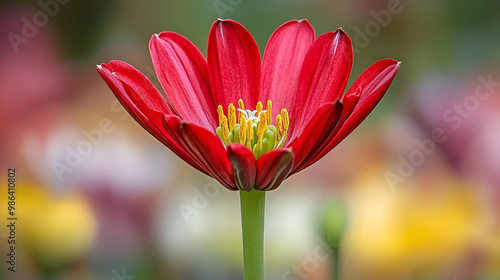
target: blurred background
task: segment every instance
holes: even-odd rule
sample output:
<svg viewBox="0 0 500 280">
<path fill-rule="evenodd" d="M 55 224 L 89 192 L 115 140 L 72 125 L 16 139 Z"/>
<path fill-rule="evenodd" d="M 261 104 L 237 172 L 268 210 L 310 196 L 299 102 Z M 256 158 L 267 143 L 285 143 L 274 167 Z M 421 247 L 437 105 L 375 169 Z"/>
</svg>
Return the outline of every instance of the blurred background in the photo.
<svg viewBox="0 0 500 280">
<path fill-rule="evenodd" d="M 209 178 L 191 168 L 149 135 L 126 113 L 97 73 L 95 65 L 114 59 L 130 62 L 159 86 L 149 55 L 148 42 L 152 34 L 167 30 L 178 32 L 193 41 L 205 55 L 209 28 L 216 18 L 231 18 L 240 22 L 252 33 L 262 53 L 269 37 L 280 24 L 291 19 L 307 18 L 315 28 L 317 35 L 342 27 L 352 37 L 355 53 L 350 85 L 371 63 L 384 58 L 402 60 L 402 67 L 385 97 L 363 124 L 320 162 L 287 180 L 278 190 L 268 193 L 266 219 L 266 279 L 332 279 L 332 257 L 323 241 L 329 233 L 322 230 L 331 215 L 323 209 L 333 201 L 346 206 L 348 221 L 340 246 L 343 279 L 451 279 L 500 280 L 500 32 L 499 1 L 425 0 L 286 1 L 242 0 L 135 1 L 129 0 L 15 0 L 0 3 L 0 155 L 1 177 L 0 279 L 210 279 L 225 280 L 242 279 L 242 256 L 238 193 L 228 191 Z M 8 167 L 16 170 L 17 260 L 15 273 L 8 271 L 7 185 Z"/>
</svg>

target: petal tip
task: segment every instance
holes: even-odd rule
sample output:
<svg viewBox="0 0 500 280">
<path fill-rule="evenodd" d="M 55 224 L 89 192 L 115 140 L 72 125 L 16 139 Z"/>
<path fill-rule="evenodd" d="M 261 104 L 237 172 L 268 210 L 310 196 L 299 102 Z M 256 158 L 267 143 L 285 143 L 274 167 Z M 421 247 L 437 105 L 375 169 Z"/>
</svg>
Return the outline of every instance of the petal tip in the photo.
<svg viewBox="0 0 500 280">
<path fill-rule="evenodd" d="M 230 22 L 234 22 L 234 20 L 230 19 L 225 19 L 219 18 L 214 22 L 217 23 L 221 23 Z"/>
<path fill-rule="evenodd" d="M 311 29 L 313 32 L 314 35 L 314 29 L 312 25 L 311 24 L 308 19 L 305 18 L 303 19 L 298 20 L 298 24 L 300 25 L 304 25 L 308 27 L 307 28 Z"/>
<path fill-rule="evenodd" d="M 402 63 L 402 61 L 397 60 L 393 60 L 392 64 L 389 66 L 393 68 L 393 71 L 398 71 Z"/>
<path fill-rule="evenodd" d="M 339 27 L 335 32 L 336 33 L 335 35 L 340 37 L 341 36 L 348 36 L 346 32 L 344 31 L 342 27 Z"/>
<path fill-rule="evenodd" d="M 154 48 L 157 43 L 161 40 L 161 36 L 160 38 L 161 33 L 154 33 L 151 37 L 149 43 L 150 50 L 151 52 L 153 47 Z"/>
</svg>

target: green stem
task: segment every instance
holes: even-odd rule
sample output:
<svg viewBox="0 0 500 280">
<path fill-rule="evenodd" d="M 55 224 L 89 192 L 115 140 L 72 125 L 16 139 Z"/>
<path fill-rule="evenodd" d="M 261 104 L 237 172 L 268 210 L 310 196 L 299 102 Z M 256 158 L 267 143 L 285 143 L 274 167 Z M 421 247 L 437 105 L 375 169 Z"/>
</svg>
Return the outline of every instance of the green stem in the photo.
<svg viewBox="0 0 500 280">
<path fill-rule="evenodd" d="M 243 247 L 244 261 L 244 280 L 264 280 L 264 224 L 265 202 L 265 191 L 251 190 L 253 191 L 240 191 L 241 214 L 242 218 Z"/>
<path fill-rule="evenodd" d="M 333 280 L 338 280 L 342 279 L 340 277 L 341 274 L 340 269 L 340 258 L 339 247 L 337 246 L 336 248 L 332 248 L 333 250 L 333 271 L 334 269 L 333 276 L 334 276 Z"/>
</svg>

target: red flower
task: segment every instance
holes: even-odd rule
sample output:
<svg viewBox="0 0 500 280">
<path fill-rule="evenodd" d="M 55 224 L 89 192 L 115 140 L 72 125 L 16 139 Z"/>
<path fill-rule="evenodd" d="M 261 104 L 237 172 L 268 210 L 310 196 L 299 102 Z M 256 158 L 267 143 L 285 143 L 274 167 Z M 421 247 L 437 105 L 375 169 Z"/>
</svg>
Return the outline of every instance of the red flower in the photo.
<svg viewBox="0 0 500 280">
<path fill-rule="evenodd" d="M 152 135 L 193 167 L 217 180 L 229 190 L 272 190 L 277 188 L 284 179 L 314 163 L 325 155 L 359 125 L 384 95 L 399 68 L 400 63 L 391 59 L 378 61 L 365 70 L 348 91 L 344 92 L 352 68 L 353 54 L 352 44 L 348 35 L 341 29 L 321 35 L 316 40 L 314 29 L 307 20 L 293 20 L 285 23 L 274 32 L 267 44 L 262 62 L 258 48 L 250 33 L 240 24 L 232 20 L 217 20 L 211 27 L 208 42 L 207 60 L 192 42 L 177 33 L 165 32 L 153 35 L 150 42 L 150 50 L 155 70 L 168 98 L 168 102 L 144 75 L 125 62 L 113 61 L 98 66 L 99 73 L 129 113 Z M 280 110 L 274 119 L 273 111 L 276 107 Z M 266 102 L 266 109 L 260 101 Z"/>
</svg>

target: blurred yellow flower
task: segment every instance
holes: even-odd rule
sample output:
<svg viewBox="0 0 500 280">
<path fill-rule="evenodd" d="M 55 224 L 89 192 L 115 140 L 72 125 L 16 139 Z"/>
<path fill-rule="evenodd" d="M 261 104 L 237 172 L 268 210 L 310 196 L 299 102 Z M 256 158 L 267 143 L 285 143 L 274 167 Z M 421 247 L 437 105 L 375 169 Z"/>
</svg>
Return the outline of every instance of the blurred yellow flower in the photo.
<svg viewBox="0 0 500 280">
<path fill-rule="evenodd" d="M 54 197 L 44 189 L 34 185 L 17 183 L 16 196 L 17 236 L 16 247 L 20 250 L 26 249 L 30 255 L 43 264 L 50 265 L 64 264 L 85 255 L 94 241 L 96 230 L 96 220 L 85 198 L 79 194 L 62 194 L 58 197 Z M 6 211 L 2 211 L 2 220 L 5 220 Z"/>
<path fill-rule="evenodd" d="M 426 182 L 432 184 L 425 187 L 413 185 L 409 185 L 392 192 L 386 185 L 381 176 L 374 176 L 381 173 L 375 173 L 363 175 L 360 185 L 369 187 L 362 187 L 352 193 L 352 210 L 349 228 L 346 233 L 344 246 L 351 272 L 357 275 L 358 279 L 399 279 L 410 276 L 414 279 L 432 279 L 427 277 L 440 277 L 444 269 L 453 267 L 464 261 L 467 251 L 471 248 L 474 230 L 478 225 L 480 218 L 480 203 L 474 189 L 452 180 L 437 182 Z M 368 269 L 360 271 L 359 264 Z M 370 275 L 358 275 L 366 272 Z"/>
<path fill-rule="evenodd" d="M 481 259 L 485 261 L 480 264 L 481 276 L 485 279 L 500 279 L 500 225 L 496 215 L 487 217 L 483 222 L 482 220 L 482 225 L 477 232 L 475 240 L 476 240 L 475 245 L 479 248 L 481 248 Z"/>
</svg>

